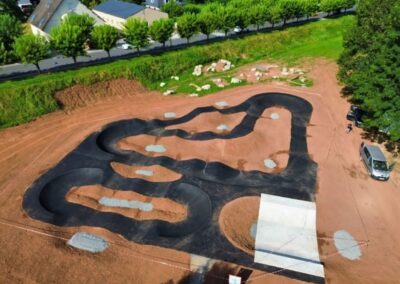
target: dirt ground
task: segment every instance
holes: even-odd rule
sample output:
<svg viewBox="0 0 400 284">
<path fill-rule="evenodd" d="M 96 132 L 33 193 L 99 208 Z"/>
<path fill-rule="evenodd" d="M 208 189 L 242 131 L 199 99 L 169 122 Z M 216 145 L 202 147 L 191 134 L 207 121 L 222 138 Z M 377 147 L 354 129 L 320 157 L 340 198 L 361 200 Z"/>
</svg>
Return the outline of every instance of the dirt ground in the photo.
<svg viewBox="0 0 400 284">
<path fill-rule="evenodd" d="M 198 158 L 204 161 L 216 161 L 221 162 L 233 168 L 247 171 L 256 170 L 264 172 L 279 172 L 285 169 L 288 161 L 288 151 L 290 143 L 291 119 L 291 115 L 289 111 L 282 108 L 273 107 L 266 109 L 256 123 L 253 131 L 248 135 L 233 139 L 217 139 L 201 141 L 192 141 L 175 137 L 159 137 L 148 135 L 139 135 L 132 137 L 128 137 L 118 142 L 118 146 L 124 150 L 133 150 L 151 156 L 168 156 L 178 160 L 185 160 Z M 229 129 L 233 129 L 244 117 L 243 113 L 229 115 L 224 119 L 222 114 L 211 113 L 201 115 L 189 122 L 166 128 L 168 129 L 175 129 L 180 128 L 192 133 L 203 131 L 219 132 L 215 127 L 226 122 Z M 163 145 L 167 150 L 163 153 L 148 153 L 145 149 L 146 145 L 156 144 Z M 264 159 L 273 159 L 278 167 L 270 169 L 264 166 Z M 280 119 L 274 120 L 270 118 L 271 113 L 278 114 Z"/>
<path fill-rule="evenodd" d="M 0 283 L 124 283 L 128 282 L 143 283 L 182 283 L 188 277 L 190 265 L 190 254 L 152 246 L 142 246 L 124 239 L 120 236 L 99 228 L 61 228 L 30 219 L 22 209 L 21 204 L 24 192 L 35 179 L 52 167 L 91 133 L 112 121 L 135 117 L 144 119 L 155 118 L 163 119 L 164 112 L 173 111 L 179 116 L 189 112 L 195 107 L 212 105 L 217 101 L 226 100 L 233 106 L 256 94 L 270 91 L 287 92 L 306 99 L 312 103 L 314 110 L 308 130 L 308 144 L 311 157 L 318 163 L 317 224 L 320 255 L 325 264 L 325 274 L 328 283 L 396 283 L 400 275 L 400 245 L 398 239 L 400 230 L 397 222 L 400 218 L 400 192 L 394 181 L 380 182 L 369 179 L 359 158 L 358 148 L 362 140 L 360 130 L 356 129 L 350 134 L 345 133 L 346 122 L 345 117 L 349 104 L 340 95 L 340 88 L 336 79 L 336 64 L 320 60 L 311 66 L 308 76 L 314 80 L 314 86 L 310 88 L 289 87 L 281 83 L 251 85 L 223 91 L 217 94 L 196 98 L 177 96 L 166 97 L 155 93 L 135 88 L 127 95 L 118 95 L 110 99 L 100 100 L 68 112 L 59 111 L 42 117 L 28 124 L 0 131 L 0 269 Z M 103 253 L 94 255 L 68 248 L 64 241 L 79 230 L 86 230 L 103 236 L 110 241 L 110 248 Z M 337 253 L 332 241 L 333 234 L 338 230 L 346 230 L 363 245 L 361 259 L 356 261 L 347 260 Z M 246 283 L 290 283 L 298 281 L 255 270 Z M 219 269 L 213 269 L 214 274 L 208 277 L 221 284 L 227 275 L 222 262 Z"/>
</svg>

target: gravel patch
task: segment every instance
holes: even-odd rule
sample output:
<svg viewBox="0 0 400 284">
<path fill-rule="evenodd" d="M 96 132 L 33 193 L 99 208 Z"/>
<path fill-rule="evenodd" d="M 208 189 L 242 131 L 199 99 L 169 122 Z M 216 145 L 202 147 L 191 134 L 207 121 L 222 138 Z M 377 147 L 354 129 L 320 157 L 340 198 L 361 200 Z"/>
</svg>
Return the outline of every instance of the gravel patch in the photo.
<svg viewBox="0 0 400 284">
<path fill-rule="evenodd" d="M 346 258 L 352 260 L 359 260 L 362 254 L 359 246 L 357 241 L 353 238 L 351 234 L 344 230 L 339 230 L 334 233 L 334 241 L 336 248 L 341 255 Z"/>
<path fill-rule="evenodd" d="M 113 198 L 103 197 L 99 200 L 99 204 L 110 207 L 116 207 L 134 209 L 138 209 L 142 211 L 148 212 L 153 210 L 153 206 L 152 203 L 140 202 L 141 201 L 131 200 Z"/>
<path fill-rule="evenodd" d="M 79 249 L 91 252 L 93 253 L 102 252 L 108 247 L 108 243 L 106 240 L 99 236 L 92 234 L 84 232 L 78 232 L 73 235 L 67 242 L 68 245 L 73 247 Z"/>
<path fill-rule="evenodd" d="M 154 152 L 161 153 L 166 152 L 166 148 L 162 145 L 149 145 L 145 147 L 145 150 L 148 152 Z"/>
</svg>

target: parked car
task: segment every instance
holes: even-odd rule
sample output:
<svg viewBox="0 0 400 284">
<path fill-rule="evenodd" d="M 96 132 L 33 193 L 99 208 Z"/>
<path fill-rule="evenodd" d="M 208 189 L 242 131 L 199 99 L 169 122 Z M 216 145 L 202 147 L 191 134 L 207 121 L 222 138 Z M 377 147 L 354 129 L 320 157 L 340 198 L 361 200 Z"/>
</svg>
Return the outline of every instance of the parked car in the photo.
<svg viewBox="0 0 400 284">
<path fill-rule="evenodd" d="M 378 146 L 368 145 L 363 142 L 360 147 L 360 157 L 363 162 L 368 170 L 370 176 L 378 180 L 387 181 L 390 176 L 390 171 L 389 166 L 384 155 Z"/>
<path fill-rule="evenodd" d="M 347 119 L 353 122 L 354 122 L 355 126 L 360 127 L 362 126 L 362 118 L 364 113 L 365 112 L 358 107 L 359 106 L 351 105 L 351 107 L 348 113 L 347 114 Z"/>
</svg>

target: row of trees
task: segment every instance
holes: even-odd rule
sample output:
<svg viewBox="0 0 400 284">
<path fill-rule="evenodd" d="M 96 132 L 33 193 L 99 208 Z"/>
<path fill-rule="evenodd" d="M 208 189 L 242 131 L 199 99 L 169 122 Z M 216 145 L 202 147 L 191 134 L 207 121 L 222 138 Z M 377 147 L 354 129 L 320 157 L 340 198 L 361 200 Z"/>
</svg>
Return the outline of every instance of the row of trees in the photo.
<svg viewBox="0 0 400 284">
<path fill-rule="evenodd" d="M 223 7 L 233 9 L 228 9 L 234 14 L 251 14 L 250 10 L 256 10 L 255 7 L 260 8 L 260 15 L 262 11 L 266 13 L 272 13 L 276 19 L 275 23 L 280 20 L 285 22 L 290 19 L 297 18 L 308 17 L 319 11 L 326 12 L 330 14 L 339 12 L 351 8 L 356 4 L 356 0 L 231 0 L 211 1 L 206 5 L 201 5 L 191 4 L 181 5 L 174 0 L 172 0 L 162 7 L 162 10 L 168 14 L 170 18 L 176 18 L 186 14 L 199 14 L 203 11 L 208 11 L 215 12 L 219 10 Z"/>
<path fill-rule="evenodd" d="M 212 33 L 218 30 L 224 32 L 226 36 L 229 31 L 236 27 L 245 30 L 251 25 L 258 28 L 268 22 L 274 25 L 281 22 L 285 23 L 291 19 L 309 17 L 315 14 L 324 5 L 333 2 L 342 3 L 330 8 L 336 10 L 354 6 L 354 0 L 315 0 L 231 0 L 225 5 L 218 2 L 207 4 L 200 10 L 197 5 L 186 4 L 190 11 L 174 19 L 160 19 L 154 22 L 150 26 L 143 20 L 132 18 L 127 20 L 121 32 L 109 25 L 102 25 L 94 26 L 94 20 L 87 15 L 81 15 L 71 14 L 62 21 L 60 25 L 52 30 L 50 36 L 50 41 L 42 37 L 33 35 L 22 35 L 23 31 L 21 23 L 14 17 L 7 15 L 0 15 L 0 61 L 5 64 L 17 59 L 24 63 L 33 63 L 40 72 L 39 61 L 49 56 L 51 48 L 67 57 L 71 57 L 75 63 L 78 56 L 85 55 L 87 46 L 105 50 L 110 57 L 110 51 L 116 44 L 119 39 L 123 38 L 138 50 L 149 45 L 151 39 L 160 43 L 164 46 L 176 30 L 182 38 L 187 39 L 188 44 L 191 37 L 198 33 L 206 35 L 208 39 Z M 175 1 L 170 1 L 166 7 L 180 6 Z"/>
<path fill-rule="evenodd" d="M 351 100 L 365 111 L 363 120 L 365 128 L 386 133 L 394 141 L 400 141 L 400 2 L 396 0 L 362 0 L 358 5 L 355 23 L 344 38 L 344 51 L 339 60 L 339 77 L 345 85 L 345 92 L 351 96 Z"/>
</svg>

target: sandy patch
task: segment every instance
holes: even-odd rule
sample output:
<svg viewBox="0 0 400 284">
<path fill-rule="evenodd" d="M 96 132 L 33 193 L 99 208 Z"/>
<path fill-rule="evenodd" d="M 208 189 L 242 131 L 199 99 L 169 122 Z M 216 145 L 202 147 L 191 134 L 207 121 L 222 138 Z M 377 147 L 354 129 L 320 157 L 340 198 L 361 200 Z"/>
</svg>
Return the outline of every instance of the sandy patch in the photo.
<svg viewBox="0 0 400 284">
<path fill-rule="evenodd" d="M 140 135 L 124 138 L 118 142 L 118 147 L 124 150 L 133 150 L 151 156 L 167 156 L 178 160 L 199 159 L 206 161 L 220 162 L 238 170 L 249 171 L 256 170 L 271 173 L 276 173 L 280 172 L 286 168 L 288 160 L 288 152 L 290 143 L 291 115 L 289 111 L 283 108 L 272 107 L 265 110 L 256 123 L 254 131 L 247 135 L 239 138 L 231 139 L 217 139 L 202 141 L 191 141 L 176 137 L 159 137 L 148 135 Z M 210 129 L 212 124 L 214 129 L 221 120 L 224 115 L 216 114 L 199 116 L 197 120 L 193 120 L 182 126 L 186 129 Z M 164 153 L 149 153 L 145 150 L 146 145 L 161 144 L 167 149 Z M 264 166 L 264 159 L 272 159 L 278 165 L 272 169 Z M 277 121 L 270 118 L 271 113 L 279 113 L 280 117 Z M 240 121 L 242 116 L 236 117 L 236 121 Z M 234 121 L 231 125 L 236 125 Z"/>
<path fill-rule="evenodd" d="M 150 181 L 155 182 L 170 182 L 178 180 L 182 177 L 182 175 L 166 168 L 159 165 L 146 166 L 130 165 L 120 163 L 116 162 L 111 162 L 111 166 L 115 172 L 122 176 L 129 178 L 139 178 Z M 149 171 L 153 173 L 151 176 L 147 175 L 140 174 L 140 170 Z"/>
<path fill-rule="evenodd" d="M 117 213 L 133 219 L 142 220 L 161 220 L 173 223 L 185 220 L 187 216 L 187 208 L 183 205 L 166 198 L 158 198 L 146 196 L 140 194 L 132 191 L 123 191 L 110 189 L 99 185 L 75 187 L 73 187 L 66 196 L 66 200 L 70 202 L 83 205 L 99 211 Z M 102 197 L 115 198 L 115 199 L 132 200 L 147 203 L 151 203 L 154 208 L 150 211 L 144 211 L 136 209 L 104 206 L 99 203 Z"/>
<path fill-rule="evenodd" d="M 255 244 L 255 240 L 251 233 L 255 223 L 257 223 L 259 207 L 260 205 L 260 197 L 254 196 L 249 196 L 236 199 L 227 204 L 223 207 L 219 216 L 219 224 L 222 232 L 234 246 L 249 254 L 254 255 Z"/>
</svg>

